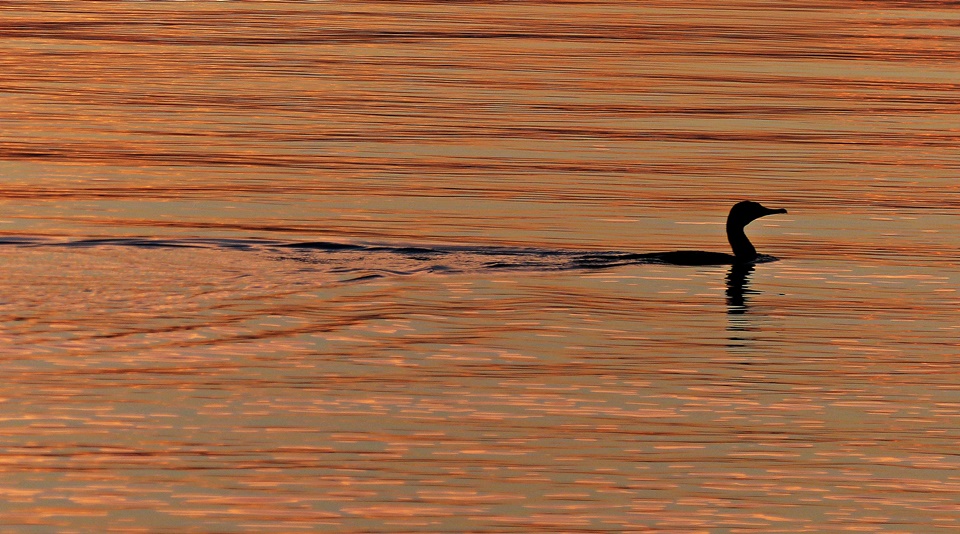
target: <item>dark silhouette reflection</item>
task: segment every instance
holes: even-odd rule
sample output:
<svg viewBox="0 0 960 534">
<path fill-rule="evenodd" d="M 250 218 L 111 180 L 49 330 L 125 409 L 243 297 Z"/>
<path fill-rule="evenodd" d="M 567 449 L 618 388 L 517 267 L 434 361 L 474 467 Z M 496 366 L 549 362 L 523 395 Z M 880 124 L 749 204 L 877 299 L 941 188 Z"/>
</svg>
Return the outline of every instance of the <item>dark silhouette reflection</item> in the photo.
<svg viewBox="0 0 960 534">
<path fill-rule="evenodd" d="M 728 315 L 744 315 L 748 310 L 748 300 L 747 295 L 758 292 L 749 289 L 749 277 L 755 268 L 755 264 L 735 264 L 731 266 L 726 277 L 726 297 Z"/>
<path fill-rule="evenodd" d="M 750 295 L 760 293 L 749 288 L 750 276 L 755 268 L 754 264 L 734 264 L 727 273 L 726 280 L 726 299 L 728 319 L 728 348 L 734 352 L 749 352 L 749 346 L 754 341 L 748 333 L 755 330 L 749 312 L 749 305 Z M 743 364 L 750 364 L 746 360 Z"/>
</svg>

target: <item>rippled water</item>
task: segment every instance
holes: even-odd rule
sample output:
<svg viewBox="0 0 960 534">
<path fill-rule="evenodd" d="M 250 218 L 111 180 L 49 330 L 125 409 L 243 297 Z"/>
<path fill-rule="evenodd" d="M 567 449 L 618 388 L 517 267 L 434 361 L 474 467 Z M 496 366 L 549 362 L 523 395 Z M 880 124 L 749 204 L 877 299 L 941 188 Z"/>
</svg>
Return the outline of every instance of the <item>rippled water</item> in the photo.
<svg viewBox="0 0 960 534">
<path fill-rule="evenodd" d="M 0 111 L 0 349 L 5 377 L 0 390 L 0 531 L 297 532 L 955 532 L 960 526 L 958 317 L 960 18 L 951 2 L 730 2 L 715 4 L 601 1 L 62 2 L 1 4 Z M 759 250 L 780 260 L 746 267 L 681 267 L 645 260 L 644 253 L 681 249 L 727 250 L 723 223 L 730 205 L 746 197 L 790 212 L 755 221 L 747 230 Z"/>
</svg>

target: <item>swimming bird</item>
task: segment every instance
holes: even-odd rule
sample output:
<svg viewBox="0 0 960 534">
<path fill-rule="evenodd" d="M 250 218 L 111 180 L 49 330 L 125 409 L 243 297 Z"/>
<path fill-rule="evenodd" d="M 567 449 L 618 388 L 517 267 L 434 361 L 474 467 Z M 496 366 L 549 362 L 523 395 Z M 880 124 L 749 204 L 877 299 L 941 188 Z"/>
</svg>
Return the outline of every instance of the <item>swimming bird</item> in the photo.
<svg viewBox="0 0 960 534">
<path fill-rule="evenodd" d="M 766 259 L 768 261 L 775 259 L 768 256 L 758 255 L 755 248 L 746 236 L 744 229 L 751 222 L 759 218 L 774 214 L 784 214 L 788 212 L 784 209 L 775 209 L 767 208 L 756 202 L 748 201 L 740 201 L 731 208 L 726 223 L 726 234 L 734 254 L 703 251 L 674 251 L 650 254 L 646 256 L 653 260 L 668 264 L 696 266 L 707 265 L 738 265 L 747 264 Z"/>
</svg>

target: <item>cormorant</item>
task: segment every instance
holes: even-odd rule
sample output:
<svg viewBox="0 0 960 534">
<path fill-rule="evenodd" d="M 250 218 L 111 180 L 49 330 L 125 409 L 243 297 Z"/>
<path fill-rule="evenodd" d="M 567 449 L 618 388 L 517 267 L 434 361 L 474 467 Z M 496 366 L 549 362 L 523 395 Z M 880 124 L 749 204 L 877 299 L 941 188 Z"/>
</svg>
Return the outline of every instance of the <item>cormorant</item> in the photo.
<svg viewBox="0 0 960 534">
<path fill-rule="evenodd" d="M 767 208 L 758 203 L 750 201 L 741 201 L 734 205 L 731 209 L 726 222 L 726 229 L 728 240 L 733 250 L 733 254 L 703 251 L 674 251 L 644 255 L 657 261 L 670 264 L 695 266 L 708 265 L 740 265 L 752 263 L 764 257 L 757 254 L 756 250 L 744 233 L 744 227 L 751 222 L 761 217 L 774 214 L 784 214 L 788 212 L 784 209 L 773 209 Z"/>
</svg>

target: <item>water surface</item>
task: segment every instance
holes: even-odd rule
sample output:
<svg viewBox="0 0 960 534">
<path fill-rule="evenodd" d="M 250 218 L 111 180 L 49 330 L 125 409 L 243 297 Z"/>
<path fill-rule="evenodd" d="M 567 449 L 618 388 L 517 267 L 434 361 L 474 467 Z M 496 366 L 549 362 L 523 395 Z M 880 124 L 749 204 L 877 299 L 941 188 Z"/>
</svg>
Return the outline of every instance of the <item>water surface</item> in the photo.
<svg viewBox="0 0 960 534">
<path fill-rule="evenodd" d="M 4 43 L 0 147 L 0 352 L 4 366 L 0 527 L 18 531 L 289 532 L 955 532 L 960 521 L 958 322 L 958 106 L 960 37 L 951 3 L 734 1 L 715 6 L 601 1 L 581 2 L 62 2 L 0 7 Z M 722 224 L 732 203 L 747 198 L 790 210 L 747 228 L 758 250 L 780 260 L 747 267 L 679 267 L 644 261 L 617 261 L 620 255 L 682 249 L 727 251 Z M 600 269 L 579 259 L 610 258 Z"/>
</svg>

